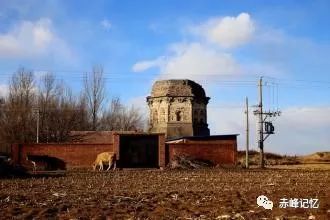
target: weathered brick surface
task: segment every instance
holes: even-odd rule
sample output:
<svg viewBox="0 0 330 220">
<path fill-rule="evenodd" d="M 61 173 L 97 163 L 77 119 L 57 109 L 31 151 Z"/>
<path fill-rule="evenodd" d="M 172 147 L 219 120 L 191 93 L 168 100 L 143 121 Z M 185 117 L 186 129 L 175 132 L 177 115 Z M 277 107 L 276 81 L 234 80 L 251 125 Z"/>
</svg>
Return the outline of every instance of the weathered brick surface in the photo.
<svg viewBox="0 0 330 220">
<path fill-rule="evenodd" d="M 67 168 L 74 167 L 90 167 L 99 153 L 107 151 L 113 151 L 113 144 L 31 144 L 27 145 L 13 145 L 12 150 L 12 157 L 15 163 L 19 163 L 23 165 L 26 164 L 26 155 L 35 156 L 48 156 L 57 158 L 65 162 Z"/>
<path fill-rule="evenodd" d="M 90 167 L 99 153 L 107 151 L 112 151 L 116 153 L 117 160 L 120 160 L 120 153 L 119 149 L 120 143 L 120 135 L 145 136 L 155 135 L 159 137 L 158 140 L 159 148 L 159 167 L 165 167 L 165 134 L 148 134 L 142 133 L 122 132 L 120 133 L 112 133 L 113 137 L 111 140 L 113 140 L 112 143 L 74 143 L 52 144 L 28 144 L 20 145 L 16 144 L 12 145 L 12 157 L 13 161 L 17 164 L 27 165 L 26 160 L 27 155 L 32 156 L 45 156 L 54 157 L 59 159 L 65 162 L 67 168 L 78 167 Z"/>
<path fill-rule="evenodd" d="M 165 167 L 165 134 L 160 134 L 159 137 L 159 167 Z"/>
<path fill-rule="evenodd" d="M 119 146 L 120 142 L 120 138 L 119 133 L 118 135 L 117 133 L 113 135 L 113 149 L 115 153 L 116 151 L 116 159 L 119 160 L 120 156 L 120 151 Z"/>
<path fill-rule="evenodd" d="M 57 158 L 65 162 L 67 168 L 78 167 L 90 167 L 99 153 L 107 151 L 114 151 L 117 156 L 117 160 L 120 160 L 119 150 L 120 142 L 120 133 L 116 134 L 113 134 L 113 143 L 103 143 L 99 144 L 95 143 L 50 144 L 36 144 L 14 145 L 12 147 L 12 158 L 15 163 L 19 164 L 26 165 L 26 155 L 48 156 Z M 216 164 L 229 164 L 233 165 L 236 164 L 236 160 L 237 148 L 236 139 L 230 140 L 186 140 L 186 143 L 170 143 L 165 145 L 165 134 L 151 134 L 154 135 L 158 135 L 159 153 L 158 157 L 159 159 L 159 167 L 165 167 L 166 164 L 176 156 L 181 155 L 185 155 L 201 159 L 209 160 Z M 146 134 L 129 134 L 132 135 L 148 135 Z"/>
<path fill-rule="evenodd" d="M 168 144 L 167 148 L 169 152 L 168 151 L 169 161 L 170 161 L 177 156 L 189 156 L 198 159 L 202 159 L 211 161 L 215 164 L 223 164 L 234 165 L 236 164 L 236 160 L 237 148 L 236 141 L 230 141 L 217 141 L 217 143 L 209 143 L 204 141 L 199 143 L 176 143 Z"/>
</svg>

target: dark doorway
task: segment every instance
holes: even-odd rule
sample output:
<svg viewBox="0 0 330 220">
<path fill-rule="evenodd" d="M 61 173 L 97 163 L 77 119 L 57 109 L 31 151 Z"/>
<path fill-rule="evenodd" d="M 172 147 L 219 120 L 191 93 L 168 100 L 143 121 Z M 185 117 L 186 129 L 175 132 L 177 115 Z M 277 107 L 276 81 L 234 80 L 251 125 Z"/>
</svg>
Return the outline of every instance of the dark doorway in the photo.
<svg viewBox="0 0 330 220">
<path fill-rule="evenodd" d="M 66 163 L 62 160 L 58 158 L 49 156 L 47 155 L 27 155 L 28 159 L 34 161 L 37 165 L 37 170 L 51 171 L 60 170 L 66 170 Z"/>
<path fill-rule="evenodd" d="M 158 159 L 158 135 L 150 135 L 146 136 L 140 135 L 120 135 L 120 160 L 118 161 L 118 165 L 123 168 L 159 168 Z"/>
</svg>

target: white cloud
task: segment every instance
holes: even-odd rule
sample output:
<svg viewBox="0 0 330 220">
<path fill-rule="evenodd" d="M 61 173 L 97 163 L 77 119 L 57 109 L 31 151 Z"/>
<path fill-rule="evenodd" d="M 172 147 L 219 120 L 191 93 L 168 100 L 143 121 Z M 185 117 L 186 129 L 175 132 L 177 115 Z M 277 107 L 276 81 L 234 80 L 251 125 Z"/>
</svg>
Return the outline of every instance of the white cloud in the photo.
<svg viewBox="0 0 330 220">
<path fill-rule="evenodd" d="M 8 95 L 9 89 L 8 85 L 4 84 L 0 84 L 0 98 L 5 97 Z"/>
<path fill-rule="evenodd" d="M 241 13 L 236 17 L 232 17 L 228 16 L 219 18 L 214 18 L 199 26 L 191 28 L 194 33 L 205 37 L 209 41 L 215 43 L 224 48 L 230 48 L 239 46 L 249 41 L 252 37 L 255 30 L 255 26 L 253 21 L 248 13 Z"/>
<path fill-rule="evenodd" d="M 275 134 L 270 136 L 265 142 L 265 151 L 270 152 L 274 152 L 284 154 L 308 154 L 317 151 L 329 151 L 330 147 L 330 137 L 328 134 L 330 127 L 330 107 L 310 107 L 294 108 L 293 107 L 284 109 L 282 115 L 276 119 L 273 123 L 275 127 Z M 208 122 L 212 134 L 230 134 L 239 133 L 238 140 L 238 146 L 241 150 L 245 148 L 245 116 L 243 107 L 241 108 L 220 108 L 208 108 Z M 256 119 L 251 110 L 250 115 L 250 144 L 252 148 L 257 150 L 256 133 Z"/>
<path fill-rule="evenodd" d="M 132 70 L 135 72 L 142 72 L 148 69 L 155 67 L 159 67 L 164 62 L 164 58 L 163 57 L 159 57 L 161 58 L 158 58 L 154 60 L 150 60 L 142 61 L 138 62 L 133 65 Z"/>
<path fill-rule="evenodd" d="M 163 78 L 181 78 L 179 79 L 187 78 L 198 81 L 200 80 L 219 75 L 235 74 L 239 73 L 240 69 L 234 58 L 229 54 L 203 44 L 198 42 L 194 43 L 181 43 L 170 45 L 168 55 L 160 57 L 154 60 L 141 61 L 136 63 L 133 67 L 133 71 L 143 71 L 153 67 L 160 67 L 160 77 Z"/>
<path fill-rule="evenodd" d="M 235 59 L 232 54 L 223 50 L 225 48 L 235 47 L 243 44 L 250 40 L 254 32 L 255 28 L 254 24 L 248 13 L 242 13 L 235 17 L 226 17 L 211 19 L 201 24 L 190 28 L 191 31 L 187 34 L 196 34 L 206 39 L 206 41 L 200 39 L 194 42 L 180 42 L 169 44 L 166 54 L 155 59 L 139 61 L 134 64 L 132 68 L 133 72 L 141 72 L 157 66 L 160 70 L 160 78 L 187 78 L 198 81 L 212 78 L 221 75 L 234 75 L 242 72 L 241 67 Z"/>
<path fill-rule="evenodd" d="M 218 75 L 235 74 L 239 72 L 239 66 L 231 55 L 210 47 L 206 45 L 199 43 L 191 43 L 187 44 L 177 44 L 172 46 L 172 56 L 168 58 L 164 65 L 161 68 L 161 73 L 166 74 L 170 78 L 185 78 L 198 79 L 207 77 L 209 75 Z"/>
<path fill-rule="evenodd" d="M 52 22 L 49 18 L 42 18 L 37 21 L 33 22 L 29 21 L 23 21 L 19 23 L 14 26 L 6 33 L 0 35 L 0 58 L 31 58 L 38 57 L 46 55 L 55 55 L 66 58 L 71 58 L 72 54 L 70 50 L 64 41 L 57 35 L 53 29 Z"/>
<path fill-rule="evenodd" d="M 103 19 L 100 24 L 101 24 L 102 27 L 106 30 L 110 30 L 112 26 L 112 24 L 109 20 L 105 19 Z"/>
</svg>

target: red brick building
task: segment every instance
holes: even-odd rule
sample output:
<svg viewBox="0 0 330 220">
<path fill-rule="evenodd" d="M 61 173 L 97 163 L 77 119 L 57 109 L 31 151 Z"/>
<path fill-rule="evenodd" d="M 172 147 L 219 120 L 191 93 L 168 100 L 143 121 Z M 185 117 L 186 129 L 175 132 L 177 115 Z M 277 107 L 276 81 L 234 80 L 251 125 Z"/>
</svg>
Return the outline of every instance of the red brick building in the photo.
<svg viewBox="0 0 330 220">
<path fill-rule="evenodd" d="M 167 153 L 166 162 L 169 162 L 177 156 L 188 156 L 197 159 L 207 160 L 213 162 L 211 163 L 216 164 L 236 165 L 237 153 L 237 135 L 215 135 L 211 136 L 193 136 L 183 137 L 175 139 L 170 140 L 166 142 L 166 151 Z"/>
<path fill-rule="evenodd" d="M 28 165 L 27 157 L 38 164 L 40 168 L 47 169 L 64 169 L 78 167 L 91 167 L 97 155 L 102 152 L 115 152 L 118 166 L 123 168 L 130 167 L 153 168 L 165 167 L 165 139 L 164 134 L 152 134 L 132 132 L 74 132 L 69 143 L 51 144 L 42 143 L 38 144 L 13 144 L 11 152 L 14 163 L 26 166 Z"/>
<path fill-rule="evenodd" d="M 16 144 L 12 145 L 12 159 L 16 164 L 20 164 L 24 166 L 28 166 L 27 157 L 38 164 L 38 168 L 47 170 L 66 169 L 77 167 L 91 167 L 98 153 L 109 151 L 116 153 L 117 165 L 122 168 L 156 168 L 165 167 L 167 163 L 177 156 L 189 156 L 198 159 L 208 160 L 216 164 L 227 164 L 236 165 L 237 143 L 237 135 L 196 136 L 179 138 L 165 141 L 165 135 L 156 133 L 118 132 L 101 131 L 99 132 L 72 132 L 71 139 L 68 143 L 52 144 L 41 143 L 39 144 Z"/>
</svg>

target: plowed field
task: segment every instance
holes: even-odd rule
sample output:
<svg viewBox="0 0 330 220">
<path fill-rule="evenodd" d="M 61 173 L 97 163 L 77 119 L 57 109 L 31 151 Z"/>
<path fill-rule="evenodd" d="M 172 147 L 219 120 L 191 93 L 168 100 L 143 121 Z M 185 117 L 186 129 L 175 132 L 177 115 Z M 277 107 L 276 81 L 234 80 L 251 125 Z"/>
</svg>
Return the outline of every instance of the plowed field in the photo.
<svg viewBox="0 0 330 220">
<path fill-rule="evenodd" d="M 0 219 L 136 219 L 309 219 L 330 219 L 330 171 L 278 170 L 250 170 L 232 169 L 228 170 L 215 168 L 196 170 L 121 170 L 108 172 L 70 171 L 64 176 L 58 177 L 45 177 L 18 179 L 0 179 Z M 279 208 L 279 202 L 281 198 L 312 198 L 319 199 L 319 208 L 314 209 L 308 208 Z M 256 198 L 260 195 L 264 195 L 274 202 L 274 208 L 270 211 L 256 205 Z"/>
</svg>

